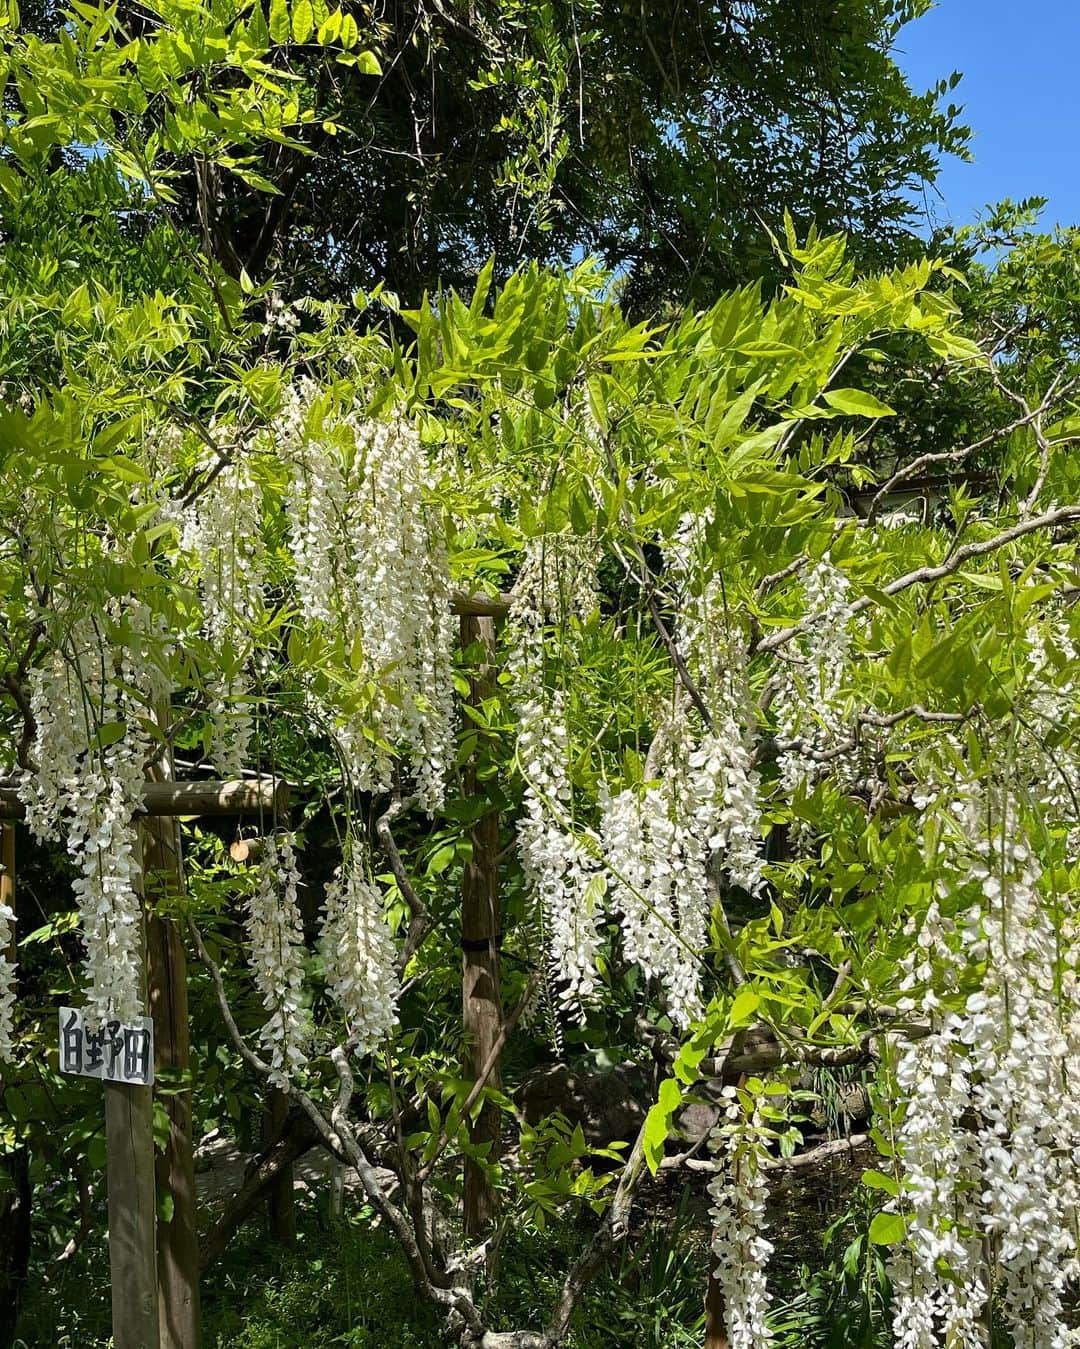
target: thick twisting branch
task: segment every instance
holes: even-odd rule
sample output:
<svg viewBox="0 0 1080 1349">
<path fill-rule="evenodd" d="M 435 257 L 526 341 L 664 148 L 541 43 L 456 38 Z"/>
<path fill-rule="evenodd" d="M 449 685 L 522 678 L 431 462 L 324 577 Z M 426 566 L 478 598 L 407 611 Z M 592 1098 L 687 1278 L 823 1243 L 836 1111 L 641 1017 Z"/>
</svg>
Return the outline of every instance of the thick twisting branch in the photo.
<svg viewBox="0 0 1080 1349">
<path fill-rule="evenodd" d="M 375 1167 L 361 1143 L 354 1123 L 345 1117 L 353 1092 L 353 1080 L 344 1046 L 338 1045 L 330 1054 L 340 1082 L 337 1097 L 329 1121 L 311 1097 L 283 1074 L 276 1073 L 246 1042 L 232 1014 L 220 969 L 211 957 L 193 920 L 188 918 L 188 928 L 199 959 L 209 973 L 229 1036 L 245 1063 L 261 1076 L 272 1079 L 281 1090 L 298 1103 L 330 1150 L 353 1167 L 368 1198 L 399 1243 L 420 1294 L 448 1314 L 459 1319 L 479 1341 L 484 1332 L 479 1314 L 467 1290 L 445 1286 L 441 1275 L 433 1276 L 423 1236 L 415 1233 L 404 1213 L 390 1198 Z"/>
<path fill-rule="evenodd" d="M 959 463 L 1024 426 L 1032 425 L 1038 427 L 1049 409 L 1075 386 L 1076 380 L 1059 389 L 1060 378 L 1054 380 L 1038 407 L 1033 409 L 1022 399 L 1003 390 L 1007 395 L 1020 402 L 1023 410 L 1021 415 L 1006 425 L 967 445 L 948 451 L 929 452 L 918 457 L 895 472 L 877 491 L 871 502 L 867 518 L 868 523 L 874 523 L 881 500 L 903 483 L 927 468 L 940 464 Z"/>
<path fill-rule="evenodd" d="M 1022 520 L 988 539 L 968 544 L 956 549 L 944 563 L 937 565 L 925 565 L 906 573 L 879 587 L 875 595 L 864 595 L 847 606 L 843 616 L 843 622 L 868 610 L 878 602 L 877 595 L 890 597 L 919 584 L 930 584 L 957 572 L 969 561 L 992 553 L 1026 535 L 1037 531 L 1080 520 L 1080 504 L 1073 504 L 1046 512 L 1036 517 Z M 752 654 L 776 650 L 821 622 L 819 615 L 811 615 L 798 622 L 762 638 L 754 645 Z"/>
<path fill-rule="evenodd" d="M 958 725 L 966 723 L 982 710 L 978 704 L 966 713 L 928 710 L 921 704 L 912 704 L 893 713 L 880 713 L 870 710 L 862 711 L 856 716 L 851 734 L 838 743 L 827 748 L 820 748 L 807 740 L 770 738 L 760 741 L 755 752 L 755 759 L 759 762 L 770 759 L 779 753 L 796 751 L 804 757 L 820 763 L 830 762 L 849 753 L 860 745 L 862 728 L 868 726 L 877 729 L 890 729 L 907 719 L 919 720 L 932 725 Z"/>
<path fill-rule="evenodd" d="M 830 1140 L 805 1151 L 788 1157 L 769 1157 L 763 1164 L 764 1170 L 770 1172 L 793 1171 L 809 1169 L 839 1156 L 851 1157 L 870 1143 L 868 1134 L 855 1134 L 844 1138 Z M 701 1172 L 713 1173 L 723 1168 L 718 1162 L 684 1154 L 683 1156 L 666 1158 L 660 1164 L 662 1169 L 684 1169 Z"/>
</svg>

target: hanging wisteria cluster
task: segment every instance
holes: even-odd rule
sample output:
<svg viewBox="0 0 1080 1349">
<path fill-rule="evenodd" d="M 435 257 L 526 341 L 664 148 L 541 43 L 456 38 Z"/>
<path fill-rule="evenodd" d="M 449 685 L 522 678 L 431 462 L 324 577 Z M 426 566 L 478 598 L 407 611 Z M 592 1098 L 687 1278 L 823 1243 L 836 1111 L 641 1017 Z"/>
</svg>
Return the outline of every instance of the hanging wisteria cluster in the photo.
<svg viewBox="0 0 1080 1349">
<path fill-rule="evenodd" d="M 130 1021 L 142 1014 L 140 868 L 134 815 L 140 806 L 146 768 L 157 752 L 147 726 L 170 692 L 163 655 L 170 645 L 163 623 L 141 600 L 113 600 L 101 621 L 82 616 L 72 623 L 50 657 L 30 674 L 30 704 L 36 730 L 31 750 L 33 767 L 22 774 L 19 787 L 30 829 L 38 839 L 63 839 L 78 872 L 74 885 L 86 955 L 86 1021 L 91 1027 L 113 1019 Z"/>
<path fill-rule="evenodd" d="M 516 584 L 510 618 L 514 642 L 510 663 L 518 721 L 517 759 L 525 780 L 522 815 L 517 825 L 519 848 L 527 885 L 537 904 L 550 963 L 562 1007 L 577 1015 L 595 990 L 604 886 L 594 833 L 575 828 L 566 699 L 561 689 L 549 689 L 545 677 L 545 630 L 555 620 L 566 640 L 572 640 L 574 624 L 584 622 L 596 607 L 595 548 L 591 540 L 557 534 L 533 541 Z"/>
<path fill-rule="evenodd" d="M 1016 730 L 1019 764 L 1026 772 L 1026 783 L 1046 819 L 1053 822 L 1070 821 L 1070 849 L 1075 853 L 1080 847 L 1080 781 L 1073 755 L 1060 747 L 1064 733 L 1070 735 L 1077 729 L 1077 686 L 1075 673 L 1080 667 L 1080 657 L 1064 616 L 1056 612 L 1048 623 L 1032 628 L 1028 635 L 1026 698 Z"/>
<path fill-rule="evenodd" d="M 326 627 L 367 684 L 365 696 L 348 704 L 322 694 L 314 700 L 331 723 L 355 789 L 382 792 L 390 787 L 395 752 L 411 762 L 421 805 L 431 812 L 443 801 L 446 774 L 452 759 L 453 713 L 452 656 L 455 633 L 450 604 L 450 581 L 445 530 L 426 498 L 433 481 L 428 458 L 416 430 L 401 416 L 373 422 L 350 412 L 334 418 L 307 385 L 292 392 L 273 428 L 275 449 L 286 457 L 291 475 L 288 493 L 289 535 L 299 605 L 307 620 Z"/>
<path fill-rule="evenodd" d="M 801 638 L 785 656 L 783 665 L 775 679 L 772 703 L 781 748 L 778 757 L 779 787 L 789 795 L 802 784 L 810 784 L 821 773 L 823 758 L 843 737 L 847 715 L 843 694 L 851 641 L 847 608 L 849 583 L 844 573 L 825 556 L 807 573 L 804 583 L 807 628 Z"/>
<path fill-rule="evenodd" d="M 774 1247 L 765 1235 L 767 1187 L 765 1173 L 772 1133 L 765 1125 L 759 1098 L 755 1098 L 749 1114 L 735 1087 L 723 1089 L 723 1114 L 711 1134 L 709 1146 L 718 1167 L 709 1184 L 713 1230 L 711 1249 L 714 1260 L 714 1275 L 722 1292 L 730 1349 L 762 1349 L 774 1339 L 765 1318 L 770 1304 L 765 1270 Z"/>
<path fill-rule="evenodd" d="M 893 1257 L 894 1325 L 897 1349 L 928 1349 L 942 1342 L 972 1349 L 984 1343 L 986 1311 L 997 1282 L 1007 1323 L 1018 1349 L 1056 1349 L 1071 1342 L 1061 1316 L 1066 1282 L 1075 1277 L 1080 1190 L 1074 1162 L 1080 1150 L 1080 1027 L 1075 948 L 1067 957 L 1064 983 L 1059 977 L 1062 933 L 1068 942 L 1075 923 L 1041 887 L 1041 869 L 1028 840 L 1018 803 L 1002 789 L 971 793 L 959 819 L 965 837 L 976 838 L 971 862 L 952 884 L 942 882 L 942 901 L 954 892 L 956 915 L 945 918 L 942 903 L 932 903 L 906 964 L 909 992 L 902 1009 L 930 1017 L 932 1032 L 900 1053 L 896 1079 L 906 1105 L 895 1136 L 902 1176 L 898 1210 L 907 1222 L 907 1239 Z M 963 976 L 973 962 L 986 968 L 981 986 L 963 996 Z"/>
<path fill-rule="evenodd" d="M 543 916 L 550 960 L 564 1006 L 579 1011 L 595 986 L 601 926 L 609 913 L 620 920 L 625 954 L 660 985 L 675 1024 L 685 1027 L 701 1012 L 701 960 L 714 898 L 722 879 L 756 894 L 764 881 L 760 842 L 760 784 L 753 757 L 754 713 L 746 680 L 744 640 L 735 636 L 721 607 L 718 582 L 691 591 L 679 640 L 686 660 L 713 710 L 708 727 L 678 699 L 655 733 L 642 785 L 601 793 L 599 834 L 574 820 L 564 693 L 545 684 L 545 629 L 551 617 L 562 617 L 559 640 L 564 643 L 596 607 L 595 568 L 587 539 L 554 534 L 536 542 L 517 582 L 512 617 L 515 645 L 511 661 L 517 695 L 519 760 L 526 782 L 523 817 L 518 832 L 526 880 Z M 689 550 L 684 545 L 677 564 L 684 569 Z"/>
<path fill-rule="evenodd" d="M 518 756 L 527 784 L 517 829 L 520 854 L 526 882 L 539 907 L 551 970 L 559 983 L 558 997 L 565 1010 L 578 1014 L 595 989 L 604 886 L 591 836 L 572 829 L 572 793 L 568 772 L 568 741 L 562 695 L 556 691 L 547 703 L 532 699 L 519 707 Z"/>
<path fill-rule="evenodd" d="M 757 787 L 742 729 L 732 719 L 725 739 L 712 730 L 696 740 L 687 718 L 675 715 L 658 728 L 645 770 L 650 780 L 641 790 L 630 788 L 601 799 L 601 837 L 611 882 L 609 891 L 613 907 L 620 913 L 626 954 L 663 987 L 672 1019 L 680 1026 L 687 1025 L 701 1013 L 701 954 L 707 943 L 709 917 L 721 875 L 755 893 L 762 883 L 762 863 L 759 852 Z"/>
<path fill-rule="evenodd" d="M 304 1067 L 312 1037 L 309 1012 L 304 1002 L 304 976 L 305 954 L 303 926 L 298 903 L 299 875 L 292 836 L 285 832 L 265 839 L 256 882 L 245 903 L 245 924 L 254 982 L 268 1016 L 259 1033 L 274 1073 L 284 1078 Z"/>
<path fill-rule="evenodd" d="M 347 858 L 326 889 L 322 934 L 322 949 L 328 990 L 342 1012 L 349 1036 L 361 1056 L 372 1052 L 387 1040 L 397 1022 L 396 1005 L 399 990 L 394 943 L 387 923 L 382 893 L 371 877 L 370 857 L 354 839 Z"/>
<path fill-rule="evenodd" d="M 212 726 L 212 761 L 222 775 L 237 776 L 247 767 L 253 727 L 250 664 L 254 649 L 252 633 L 263 617 L 267 562 L 259 527 L 260 495 L 247 461 L 239 458 L 226 466 L 180 515 L 180 546 L 197 578 L 203 618 L 202 631 L 218 662 L 207 679 L 208 711 Z"/>
</svg>

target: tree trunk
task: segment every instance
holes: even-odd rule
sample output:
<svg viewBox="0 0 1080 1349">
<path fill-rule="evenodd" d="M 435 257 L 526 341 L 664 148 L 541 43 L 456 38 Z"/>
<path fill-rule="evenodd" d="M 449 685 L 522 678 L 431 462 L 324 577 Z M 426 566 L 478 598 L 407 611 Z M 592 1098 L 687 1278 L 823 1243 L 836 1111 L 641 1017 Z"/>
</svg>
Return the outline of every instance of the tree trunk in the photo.
<svg viewBox="0 0 1080 1349">
<path fill-rule="evenodd" d="M 469 832 L 473 852 L 464 869 L 462 900 L 463 1018 L 465 1037 L 463 1076 L 475 1081 L 490 1057 L 501 1029 L 502 1016 L 498 946 L 501 938 L 498 886 L 499 817 L 491 810 L 476 821 Z M 468 614 L 461 618 L 462 647 L 481 646 L 482 658 L 470 681 L 470 702 L 476 707 L 495 693 L 495 642 L 494 619 Z M 494 1218 L 498 1196 L 481 1167 L 472 1158 L 466 1158 L 464 1173 L 464 1232 L 471 1237 L 481 1237 Z M 469 1128 L 470 1142 L 475 1146 L 490 1145 L 486 1159 L 494 1162 L 499 1152 L 500 1112 L 497 1106 L 486 1102 Z M 478 779 L 476 754 L 464 769 L 464 790 L 467 797 L 480 795 L 483 789 Z M 500 1083 L 498 1062 L 487 1080 L 493 1088 Z"/>
</svg>

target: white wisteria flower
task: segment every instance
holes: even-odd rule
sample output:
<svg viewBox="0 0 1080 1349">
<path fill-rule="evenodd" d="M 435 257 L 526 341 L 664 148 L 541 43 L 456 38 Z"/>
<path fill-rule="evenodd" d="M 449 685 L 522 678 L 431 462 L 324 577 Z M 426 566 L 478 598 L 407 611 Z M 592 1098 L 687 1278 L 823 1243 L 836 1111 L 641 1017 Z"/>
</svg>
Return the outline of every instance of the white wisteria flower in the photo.
<svg viewBox="0 0 1080 1349">
<path fill-rule="evenodd" d="M 709 1183 L 713 1234 L 711 1246 L 715 1277 L 722 1291 L 730 1349 L 762 1349 L 774 1341 L 766 1319 L 770 1300 L 765 1271 L 774 1247 L 765 1235 L 767 1187 L 765 1164 L 768 1156 L 758 1102 L 748 1118 L 734 1086 L 724 1088 L 725 1114 L 710 1136 L 710 1148 L 719 1167 Z"/>
<path fill-rule="evenodd" d="M 851 644 L 848 609 L 849 582 L 843 572 L 824 556 L 804 578 L 806 630 L 798 641 L 791 644 L 783 667 L 774 678 L 773 709 L 781 748 L 778 757 L 779 783 L 784 794 L 791 794 L 803 784 L 813 783 L 822 773 L 823 756 L 843 737 L 846 724 L 844 689 Z"/>
<path fill-rule="evenodd" d="M 399 988 L 395 967 L 395 947 L 386 919 L 383 895 L 370 876 L 370 859 L 354 839 L 348 858 L 327 886 L 322 929 L 322 948 L 329 991 L 341 1010 L 359 1056 L 371 1053 L 386 1040 L 397 1023 L 396 1006 Z"/>
<path fill-rule="evenodd" d="M 452 658 L 456 631 L 452 621 L 448 547 L 441 517 L 428 498 L 434 483 L 428 456 L 415 428 L 400 415 L 373 422 L 352 411 L 332 416 L 311 385 L 301 385 L 290 394 L 274 427 L 274 448 L 290 462 L 289 543 L 298 598 L 305 621 L 322 625 L 357 670 L 357 684 L 367 688 L 362 699 L 310 694 L 314 707 L 331 727 L 355 789 L 382 792 L 390 787 L 394 753 L 403 754 L 411 765 L 421 806 L 433 812 L 444 799 L 447 770 L 451 767 L 454 718 Z"/>
<path fill-rule="evenodd" d="M 250 632 L 260 623 L 265 607 L 265 589 L 268 560 L 258 520 L 261 512 L 261 492 L 246 460 L 240 457 L 227 464 L 185 510 L 180 546 L 195 574 L 203 615 L 202 632 L 222 667 L 211 670 L 206 680 L 212 729 L 212 761 L 224 776 L 238 776 L 247 765 L 254 726 L 251 707 L 250 666 L 255 646 Z"/>
<path fill-rule="evenodd" d="M 145 726 L 168 693 L 169 681 L 164 668 L 170 644 L 162 619 L 140 601 L 113 599 L 100 622 L 83 617 L 70 626 L 61 646 L 30 674 L 30 702 L 35 721 L 32 769 L 24 773 L 19 786 L 30 828 L 37 838 L 63 838 L 78 873 L 73 884 L 86 952 L 86 1022 L 91 1028 L 111 1020 L 131 1021 L 142 1014 L 140 863 L 134 816 L 141 803 L 146 768 L 156 749 Z"/>
<path fill-rule="evenodd" d="M 266 839 L 255 886 L 245 902 L 245 920 L 253 978 L 268 1018 L 259 1032 L 275 1075 L 286 1078 L 304 1067 L 311 1038 L 310 1019 L 303 999 L 304 937 L 298 902 L 299 875 L 292 836 L 284 832 Z"/>
<path fill-rule="evenodd" d="M 906 1240 L 893 1257 L 894 1327 L 897 1349 L 924 1349 L 941 1341 L 974 1348 L 983 1343 L 983 1317 L 995 1287 L 985 1260 L 990 1245 L 1006 1323 L 1019 1349 L 1057 1349 L 1068 1342 L 1063 1316 L 1065 1284 L 1075 1274 L 1078 1197 L 1075 1158 L 1080 1152 L 1080 1019 L 1070 972 L 1077 957 L 1069 952 L 1065 979 L 1058 979 L 1061 946 L 1052 911 L 1040 891 L 1040 868 L 1025 835 L 1020 808 L 1010 794 L 992 785 L 981 793 L 969 788 L 961 811 L 948 813 L 959 847 L 964 837 L 975 840 L 954 879 L 939 879 L 940 897 L 971 902 L 951 920 L 932 902 L 906 966 L 904 1006 L 929 1016 L 932 1033 L 900 1054 L 896 1078 L 905 1106 L 896 1138 L 901 1166 L 900 1201 L 907 1220 Z M 945 1002 L 972 961 L 985 965 L 982 987 L 964 997 L 958 1011 Z"/>
</svg>

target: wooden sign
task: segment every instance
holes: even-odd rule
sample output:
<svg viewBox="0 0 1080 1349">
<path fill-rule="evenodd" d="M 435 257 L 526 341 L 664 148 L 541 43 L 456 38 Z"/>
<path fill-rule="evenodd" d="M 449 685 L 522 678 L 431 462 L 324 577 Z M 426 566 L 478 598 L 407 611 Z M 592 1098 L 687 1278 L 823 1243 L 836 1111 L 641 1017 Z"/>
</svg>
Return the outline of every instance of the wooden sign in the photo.
<svg viewBox="0 0 1080 1349">
<path fill-rule="evenodd" d="M 154 1057 L 153 1023 L 150 1017 L 141 1017 L 133 1025 L 111 1020 L 92 1032 L 85 1028 L 82 1009 L 60 1007 L 59 1012 L 60 1071 L 66 1074 L 94 1077 L 105 1081 L 126 1084 L 151 1085 L 153 1081 Z"/>
</svg>

